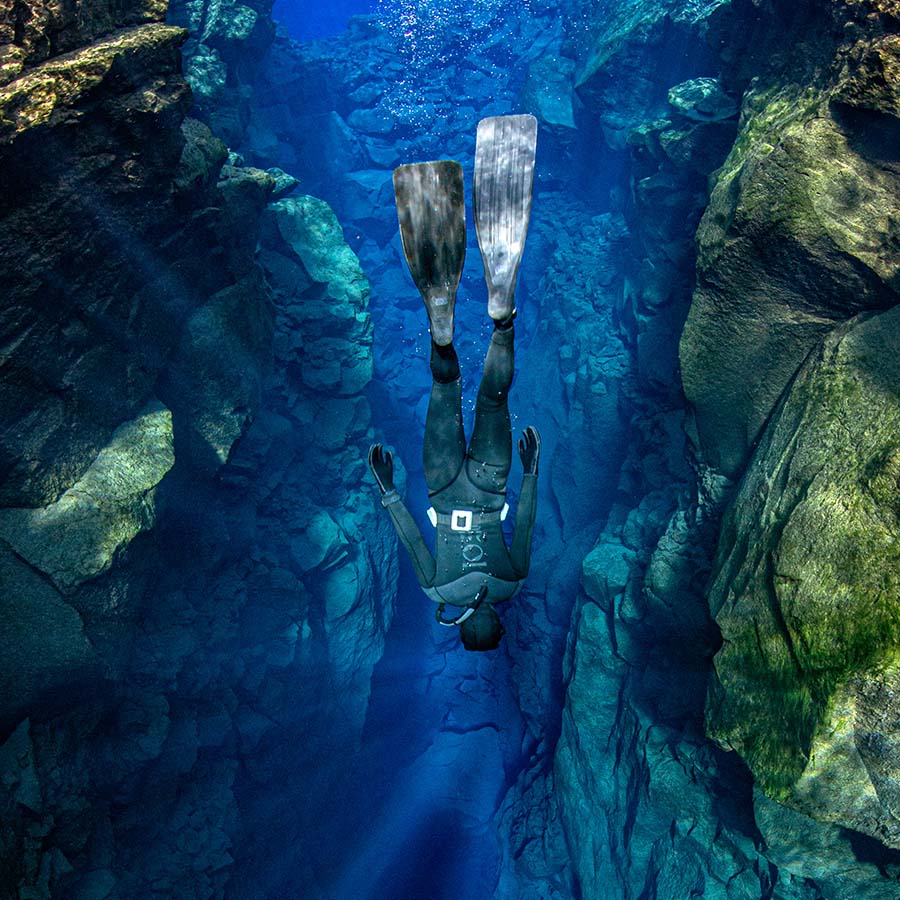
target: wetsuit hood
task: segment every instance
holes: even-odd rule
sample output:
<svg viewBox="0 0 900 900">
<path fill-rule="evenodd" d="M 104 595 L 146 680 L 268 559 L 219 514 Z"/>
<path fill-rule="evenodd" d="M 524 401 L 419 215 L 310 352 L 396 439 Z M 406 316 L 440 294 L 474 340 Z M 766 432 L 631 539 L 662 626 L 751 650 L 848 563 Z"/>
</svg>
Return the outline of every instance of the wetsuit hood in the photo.
<svg viewBox="0 0 900 900">
<path fill-rule="evenodd" d="M 465 648 L 472 651 L 484 651 L 496 649 L 505 631 L 496 612 L 490 604 L 485 603 L 479 606 L 471 616 L 460 624 L 460 638 Z"/>
</svg>

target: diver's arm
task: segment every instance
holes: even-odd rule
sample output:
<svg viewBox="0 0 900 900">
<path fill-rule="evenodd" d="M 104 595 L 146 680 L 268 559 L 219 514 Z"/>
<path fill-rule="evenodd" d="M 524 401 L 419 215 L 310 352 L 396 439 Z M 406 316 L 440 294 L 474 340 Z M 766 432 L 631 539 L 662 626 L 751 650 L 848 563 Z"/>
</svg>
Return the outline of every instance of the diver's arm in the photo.
<svg viewBox="0 0 900 900">
<path fill-rule="evenodd" d="M 427 588 L 433 585 L 436 573 L 435 561 L 425 542 L 417 525 L 395 489 L 382 496 L 382 505 L 388 510 L 399 537 L 410 557 L 415 574 L 421 586 Z"/>
<path fill-rule="evenodd" d="M 510 560 L 513 567 L 521 579 L 527 575 L 529 569 L 537 501 L 537 475 L 525 473 L 517 507 L 514 532 L 510 550 Z"/>
<path fill-rule="evenodd" d="M 412 517 L 400 498 L 393 481 L 393 456 L 380 444 L 373 444 L 368 453 L 368 462 L 382 496 L 382 505 L 388 510 L 399 537 L 410 557 L 417 578 L 423 589 L 433 586 L 436 573 L 436 563 Z"/>
<path fill-rule="evenodd" d="M 518 443 L 518 451 L 523 464 L 524 477 L 516 513 L 516 519 L 512 543 L 509 552 L 511 564 L 521 579 L 527 575 L 529 569 L 537 499 L 537 477 L 541 446 L 540 434 L 535 427 L 528 425 Z"/>
</svg>

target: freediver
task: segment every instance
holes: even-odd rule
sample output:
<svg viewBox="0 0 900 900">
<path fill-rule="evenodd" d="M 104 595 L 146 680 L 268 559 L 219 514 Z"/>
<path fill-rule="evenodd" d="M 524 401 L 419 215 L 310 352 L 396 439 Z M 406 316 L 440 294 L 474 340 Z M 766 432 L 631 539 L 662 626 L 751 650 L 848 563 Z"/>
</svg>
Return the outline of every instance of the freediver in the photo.
<svg viewBox="0 0 900 900">
<path fill-rule="evenodd" d="M 428 314 L 431 338 L 430 366 L 433 380 L 426 419 L 423 447 L 424 473 L 430 501 L 429 518 L 437 533 L 434 556 L 393 484 L 393 455 L 378 443 L 370 448 L 368 460 L 387 509 L 424 593 L 439 604 L 435 617 L 443 626 L 459 626 L 460 639 L 467 650 L 485 651 L 497 648 L 504 630 L 493 604 L 512 598 L 528 573 L 536 508 L 540 436 L 536 428 L 528 426 L 517 444 L 524 471 L 512 542 L 508 548 L 501 526 L 507 515 L 506 490 L 512 457 L 512 431 L 507 399 L 514 373 L 514 289 L 530 215 L 537 123 L 531 115 L 486 118 L 478 124 L 473 192 L 476 229 L 488 288 L 488 314 L 495 323 L 477 396 L 472 436 L 467 446 L 462 417 L 460 364 L 453 343 L 455 297 L 462 271 L 466 247 L 463 178 L 459 163 L 443 161 L 400 166 L 393 176 L 404 254 Z M 444 619 L 445 605 L 462 608 L 454 617 Z"/>
</svg>

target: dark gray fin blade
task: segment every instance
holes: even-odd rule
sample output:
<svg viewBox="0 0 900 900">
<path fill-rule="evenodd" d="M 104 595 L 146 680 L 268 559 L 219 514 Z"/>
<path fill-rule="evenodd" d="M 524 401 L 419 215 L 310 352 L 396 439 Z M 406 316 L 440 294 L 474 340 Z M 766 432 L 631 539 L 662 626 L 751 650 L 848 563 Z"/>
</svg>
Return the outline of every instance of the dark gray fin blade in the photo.
<svg viewBox="0 0 900 900">
<path fill-rule="evenodd" d="M 439 346 L 452 343 L 455 299 L 463 267 L 466 249 L 464 192 L 462 167 L 457 162 L 445 160 L 401 166 L 394 171 L 393 181 L 403 249 L 411 275 L 426 304 L 433 339 Z"/>
<path fill-rule="evenodd" d="M 513 312 L 516 277 L 524 248 L 531 207 L 537 130 L 537 121 L 531 114 L 487 118 L 478 122 L 473 193 L 476 231 L 483 261 L 488 289 L 488 312 L 494 320 L 506 320 Z"/>
</svg>

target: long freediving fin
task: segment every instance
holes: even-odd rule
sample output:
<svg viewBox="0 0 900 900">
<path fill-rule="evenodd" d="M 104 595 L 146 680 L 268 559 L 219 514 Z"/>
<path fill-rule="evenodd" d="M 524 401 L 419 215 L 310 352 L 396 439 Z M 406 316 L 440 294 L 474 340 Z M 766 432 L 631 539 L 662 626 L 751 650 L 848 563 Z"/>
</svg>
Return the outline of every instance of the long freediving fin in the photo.
<svg viewBox="0 0 900 900">
<path fill-rule="evenodd" d="M 466 249 L 463 175 L 460 163 L 445 160 L 400 166 L 394 171 L 393 181 L 404 254 L 413 279 L 426 304 L 433 341 L 440 346 L 452 343 L 455 299 L 462 271 Z"/>
<path fill-rule="evenodd" d="M 516 278 L 524 247 L 531 207 L 537 128 L 537 120 L 528 114 L 487 118 L 479 122 L 477 131 L 473 196 L 476 231 L 483 261 L 488 289 L 488 312 L 493 320 L 503 321 L 513 314 Z"/>
</svg>

